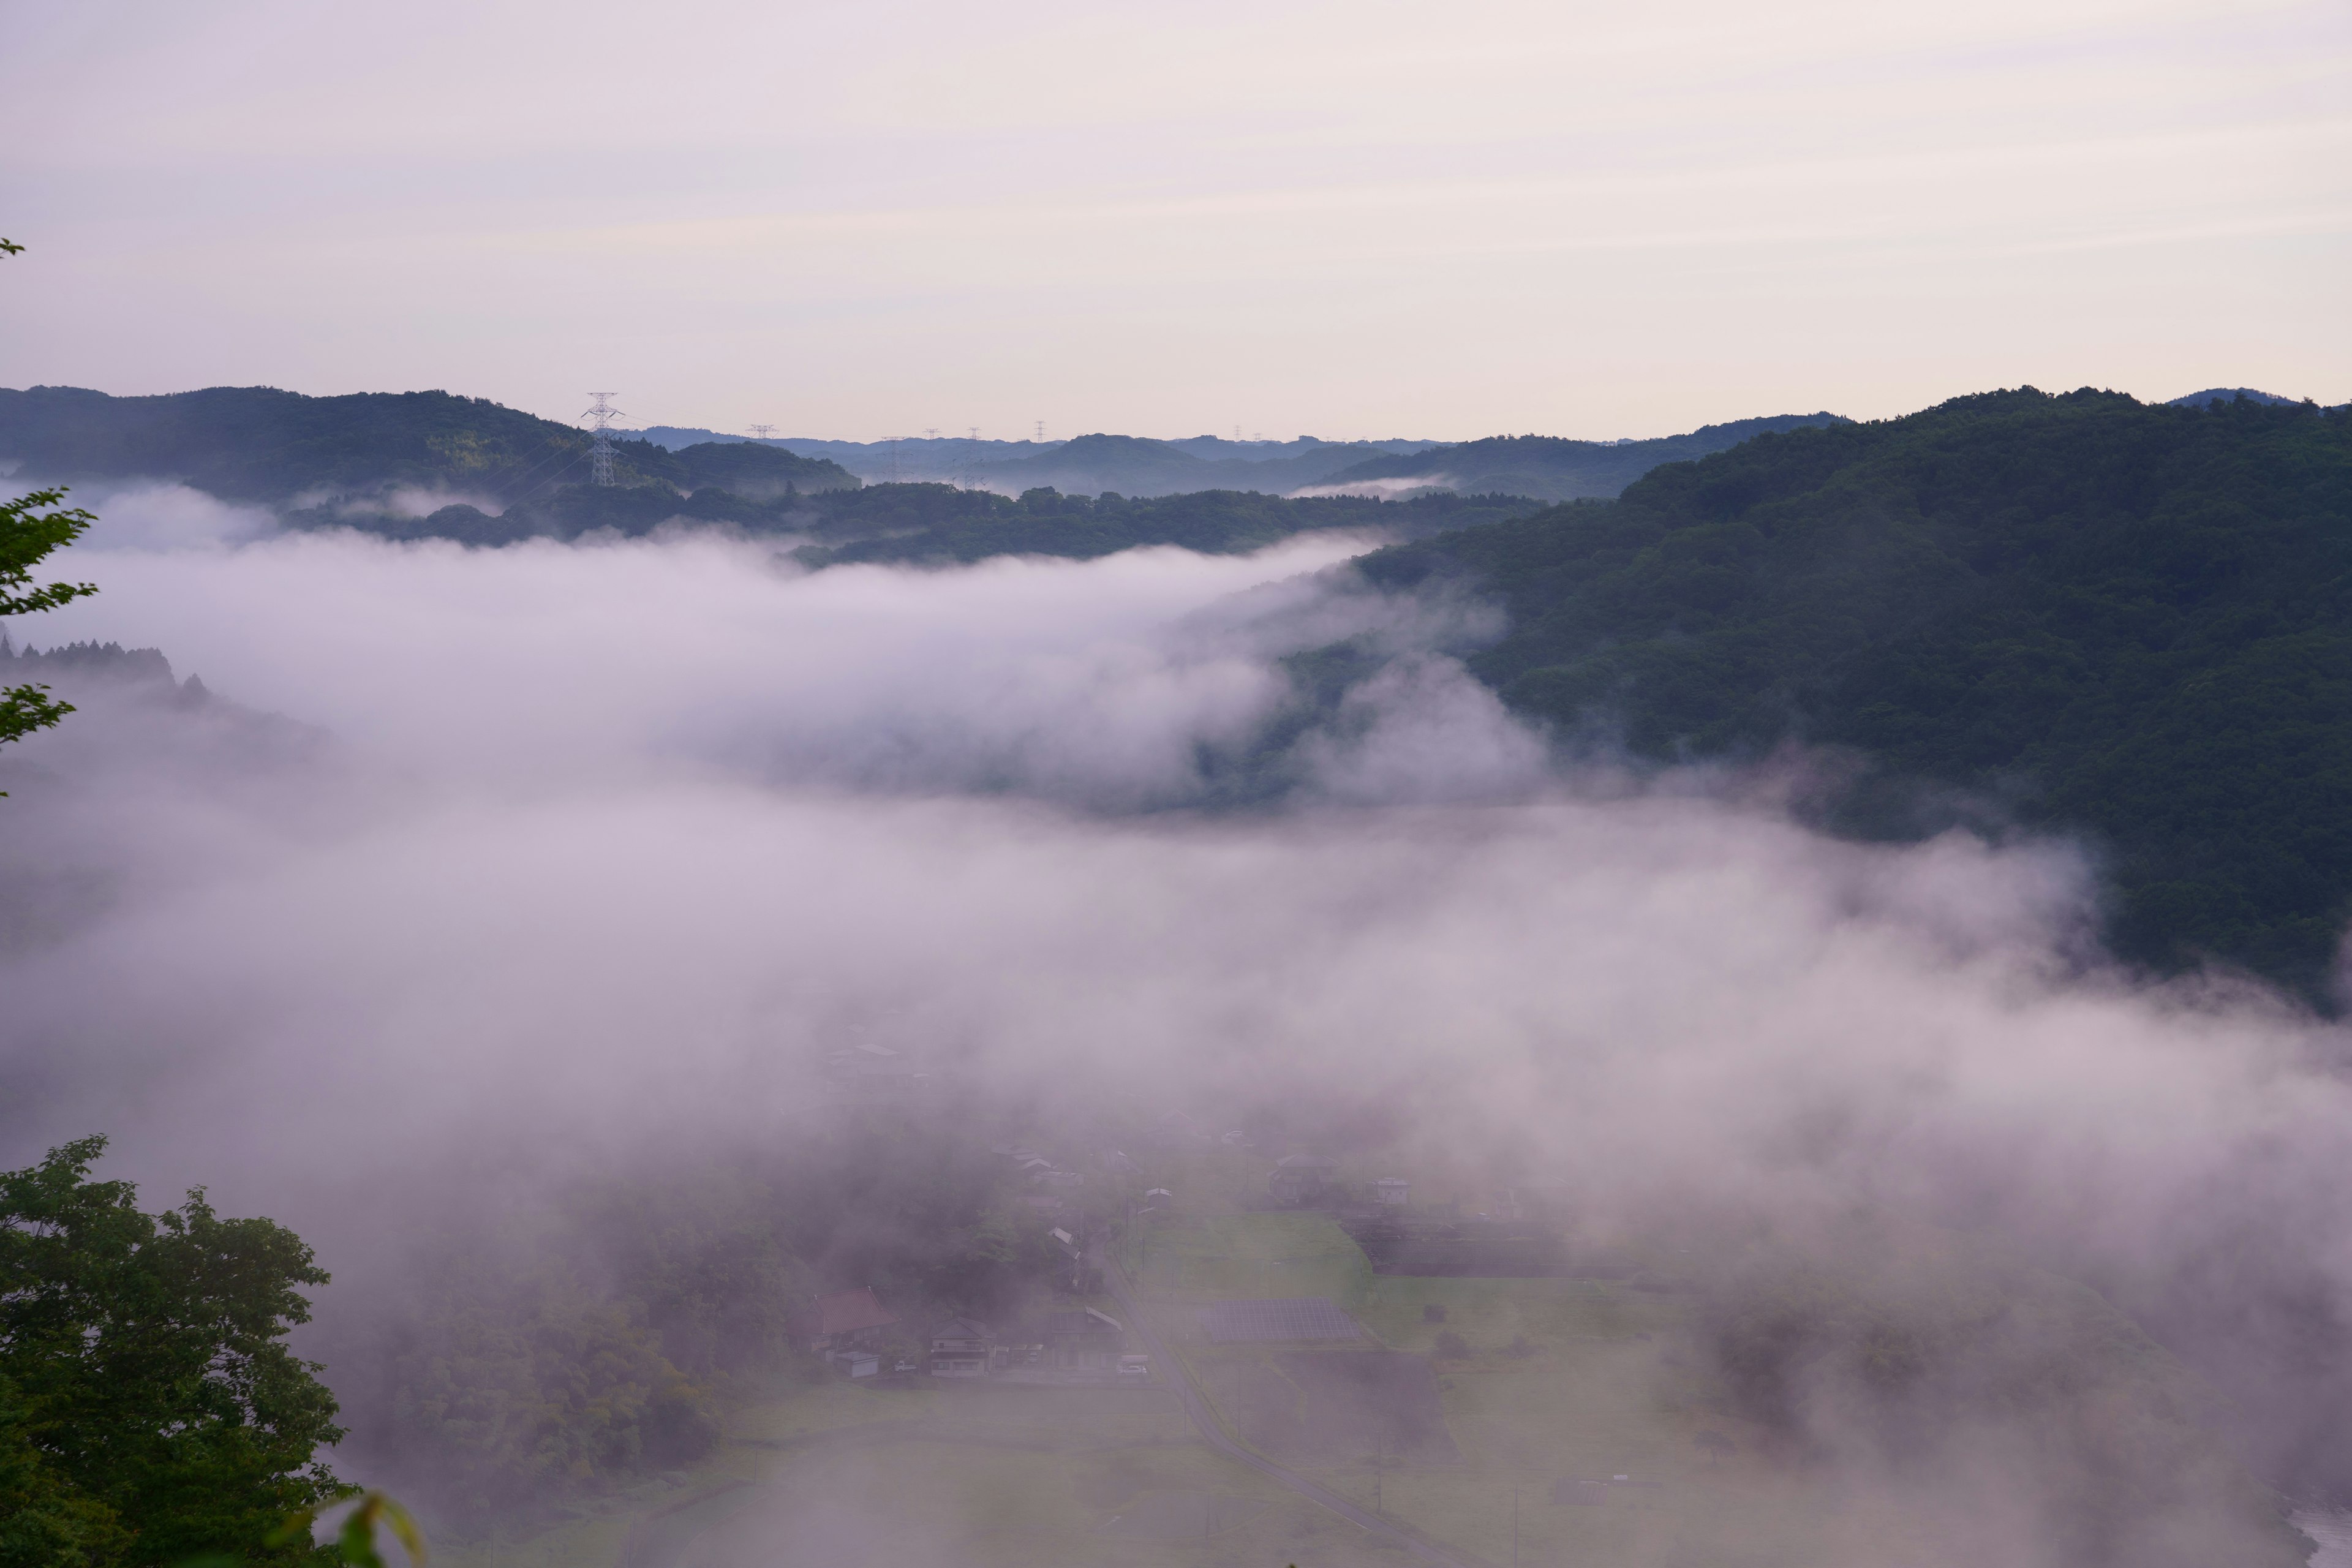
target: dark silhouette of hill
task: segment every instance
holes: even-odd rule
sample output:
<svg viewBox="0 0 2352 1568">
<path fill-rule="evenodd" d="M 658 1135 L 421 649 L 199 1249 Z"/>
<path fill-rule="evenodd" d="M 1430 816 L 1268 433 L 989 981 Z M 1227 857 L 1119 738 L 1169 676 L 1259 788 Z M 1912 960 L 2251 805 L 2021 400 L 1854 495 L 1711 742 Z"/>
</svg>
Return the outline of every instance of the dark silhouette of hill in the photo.
<svg viewBox="0 0 2352 1568">
<path fill-rule="evenodd" d="M 2112 940 L 2125 955 L 2168 969 L 2212 954 L 2322 996 L 2352 904 L 2352 411 L 2244 401 L 2171 407 L 2089 389 L 2056 397 L 2024 389 L 1965 397 L 1902 419 L 1788 431 L 1649 474 L 1613 502 L 1582 502 L 1373 554 L 1361 564 L 1374 581 L 1401 585 L 1448 574 L 1483 584 L 1508 606 L 1511 631 L 1471 664 L 1517 710 L 1561 728 L 1612 723 L 1635 752 L 1654 758 L 1759 756 L 1789 739 L 1850 749 L 1869 766 L 1823 808 L 1833 825 L 1874 837 L 1932 832 L 1973 799 L 2005 819 L 2085 833 L 2106 858 Z"/>
<path fill-rule="evenodd" d="M 313 397 L 270 388 L 218 388 L 155 396 L 121 398 L 79 388 L 0 389 L 0 454 L 42 479 L 173 479 L 230 500 L 274 503 L 306 495 L 363 496 L 410 486 L 462 491 L 508 504 L 587 477 L 589 433 L 492 403 L 436 391 Z M 718 484 L 751 493 L 855 486 L 856 479 L 835 464 L 769 447 L 698 447 L 674 453 L 644 441 L 618 442 L 618 475 L 628 482 L 656 482 L 687 491 Z"/>
<path fill-rule="evenodd" d="M 1507 493 L 1555 501 L 1615 496 L 1633 481 L 1663 463 L 1688 460 L 1728 448 L 1755 437 L 1799 427 L 1840 423 L 1838 415 L 1765 416 L 1706 426 L 1685 435 L 1643 440 L 1597 442 L 1534 436 L 1499 437 L 1426 449 L 1418 453 L 1374 458 L 1336 471 L 1319 484 L 1367 493 L 1422 487 L 1449 489 L 1464 493 Z"/>
<path fill-rule="evenodd" d="M 1330 442 L 1306 436 L 1288 441 L 1241 440 L 1206 435 L 1169 440 L 1095 435 L 1061 442 L 1009 441 L 933 436 L 864 443 L 793 437 L 767 438 L 766 445 L 835 462 L 869 483 L 943 481 L 967 485 L 976 477 L 985 487 L 1010 493 L 1043 486 L 1071 494 L 1153 496 L 1220 489 L 1280 494 L 1318 481 L 1338 470 L 1371 457 L 1417 451 L 1435 444 L 1418 440 Z M 652 426 L 631 434 L 673 450 L 705 442 L 749 444 L 752 439 L 690 427 Z"/>
<path fill-rule="evenodd" d="M 2293 405 L 2296 400 L 2253 389 L 2242 388 L 2210 388 L 2167 401 L 2169 406 L 2202 407 L 2214 401 L 2231 402 L 2241 398 L 2265 405 Z"/>
</svg>

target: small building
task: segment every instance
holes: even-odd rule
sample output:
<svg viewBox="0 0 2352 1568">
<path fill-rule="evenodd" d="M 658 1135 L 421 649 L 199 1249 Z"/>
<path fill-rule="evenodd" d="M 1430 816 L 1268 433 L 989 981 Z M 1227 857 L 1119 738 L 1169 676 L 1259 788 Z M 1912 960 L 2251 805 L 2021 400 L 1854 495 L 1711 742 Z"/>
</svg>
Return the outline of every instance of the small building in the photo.
<svg viewBox="0 0 2352 1568">
<path fill-rule="evenodd" d="M 877 1376 L 879 1372 L 879 1356 L 875 1351 L 851 1350 L 835 1353 L 830 1359 L 853 1379 Z"/>
<path fill-rule="evenodd" d="M 1118 1321 L 1093 1308 L 1080 1310 L 1048 1312 L 1039 1325 L 1046 1363 L 1057 1368 L 1109 1371 L 1115 1369 L 1125 1348 L 1124 1328 Z"/>
<path fill-rule="evenodd" d="M 977 1377 L 987 1375 L 994 1348 L 993 1333 L 986 1326 L 966 1318 L 958 1318 L 932 1331 L 929 1365 L 930 1375 L 945 1377 Z"/>
<path fill-rule="evenodd" d="M 1402 1207 L 1408 1205 L 1409 1181 L 1405 1178 L 1391 1176 L 1378 1179 L 1375 1184 L 1377 1200 L 1381 1205 Z"/>
<path fill-rule="evenodd" d="M 884 1331 L 901 1321 L 880 1303 L 870 1287 L 814 1297 L 803 1311 L 795 1315 L 794 1327 L 809 1350 L 817 1354 L 828 1354 L 871 1344 L 879 1340 Z"/>
<path fill-rule="evenodd" d="M 1303 1153 L 1286 1156 L 1278 1161 L 1269 1181 L 1269 1190 L 1278 1201 L 1286 1203 L 1304 1203 L 1320 1197 L 1336 1180 L 1337 1162 L 1324 1157 Z"/>
</svg>

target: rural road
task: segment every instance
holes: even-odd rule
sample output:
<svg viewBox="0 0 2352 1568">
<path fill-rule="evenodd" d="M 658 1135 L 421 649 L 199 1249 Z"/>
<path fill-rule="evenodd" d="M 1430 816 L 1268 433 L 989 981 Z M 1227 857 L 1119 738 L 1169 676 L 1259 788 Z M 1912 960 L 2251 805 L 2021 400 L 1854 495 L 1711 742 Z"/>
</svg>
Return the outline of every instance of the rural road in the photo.
<svg viewBox="0 0 2352 1568">
<path fill-rule="evenodd" d="M 1386 1538 L 1422 1561 L 1449 1568 L 1475 1568 L 1385 1518 L 1300 1475 L 1269 1460 L 1228 1436 L 1179 1361 L 1139 1304 L 1128 1279 L 1108 1247 L 1097 1244 L 1094 1250 L 1110 1290 L 1136 1333 L 1141 1337 L 1160 1373 L 1174 1391 L 1202 1437 L 1215 1449 L 1370 1531 Z"/>
</svg>

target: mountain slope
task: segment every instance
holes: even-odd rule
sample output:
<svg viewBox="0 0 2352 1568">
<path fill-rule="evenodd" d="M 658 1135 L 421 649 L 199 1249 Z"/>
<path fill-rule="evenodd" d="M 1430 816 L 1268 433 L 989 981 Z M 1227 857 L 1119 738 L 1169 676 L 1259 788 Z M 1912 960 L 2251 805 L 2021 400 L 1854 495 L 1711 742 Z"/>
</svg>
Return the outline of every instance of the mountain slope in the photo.
<svg viewBox="0 0 2352 1568">
<path fill-rule="evenodd" d="M 2054 397 L 2028 389 L 1964 398 L 1901 420 L 1791 431 L 1647 476 L 1614 503 L 1582 503 L 1375 554 L 1363 570 L 1386 584 L 1460 575 L 1501 595 L 1512 630 L 1473 666 L 1517 710 L 1565 727 L 1605 716 L 1648 756 L 1756 755 L 1788 737 L 1856 749 L 1876 770 L 1835 806 L 1835 821 L 1859 833 L 1898 834 L 1932 828 L 1917 784 L 1975 791 L 2033 824 L 2087 830 L 2110 856 L 2113 939 L 2130 956 L 2168 967 L 2215 953 L 2319 994 L 2352 903 L 2352 413 L 2242 402 L 2196 408 L 2147 405 L 2090 390 Z"/>
<path fill-rule="evenodd" d="M 118 397 L 79 388 L 0 389 L 0 457 L 20 462 L 30 478 L 64 480 L 154 477 L 178 479 L 224 499 L 277 503 L 310 491 L 355 496 L 406 486 L 461 490 L 506 503 L 586 478 L 589 433 L 488 402 L 438 391 L 315 397 L 268 388 L 217 388 L 157 396 Z M 741 482 L 780 492 L 788 484 L 803 490 L 854 485 L 856 479 L 835 465 L 764 447 L 744 458 L 717 446 L 671 453 L 645 441 L 618 442 L 619 475 L 625 481 L 657 480 L 684 489 Z"/>
<path fill-rule="evenodd" d="M 1335 472 L 1320 483 L 1337 490 L 1379 493 L 1424 486 L 1449 489 L 1464 493 L 1508 493 L 1551 500 L 1612 497 L 1643 474 L 1664 463 L 1693 459 L 1724 450 L 1757 436 L 1839 422 L 1839 416 L 1819 412 L 1813 415 L 1765 416 L 1706 426 L 1687 434 L 1645 440 L 1595 442 L 1532 436 L 1492 437 L 1403 455 L 1375 458 Z"/>
</svg>

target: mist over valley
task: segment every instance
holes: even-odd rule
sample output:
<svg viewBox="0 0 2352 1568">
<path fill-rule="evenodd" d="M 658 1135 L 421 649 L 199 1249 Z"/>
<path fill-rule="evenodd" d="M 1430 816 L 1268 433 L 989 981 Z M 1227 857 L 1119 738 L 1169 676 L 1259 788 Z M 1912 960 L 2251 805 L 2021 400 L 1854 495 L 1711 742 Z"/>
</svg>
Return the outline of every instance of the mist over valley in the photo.
<svg viewBox="0 0 2352 1568">
<path fill-rule="evenodd" d="M 1257 0 L 1171 5 L 422 0 L 398 8 L 32 1 L 1 7 L 0 564 L 0 1568 L 2352 1568 L 2352 11 L 2331 0 L 1992 0 L 1970 6 Z"/>
<path fill-rule="evenodd" d="M 336 1278 L 299 1337 L 342 1406 L 336 1468 L 390 1486 L 461 1549 L 626 1535 L 630 1552 L 887 1552 L 896 1562 L 1085 1556 L 1129 1528 L 1342 1563 L 1380 1546 L 1318 1489 L 1446 1560 L 1495 1560 L 1495 1488 L 1521 1491 L 1520 1539 L 1663 1563 L 1742 1539 L 1769 1507 L 1774 1552 L 1864 1562 L 1891 1539 L 1924 1561 L 2299 1562 L 2288 1506 L 2326 1504 L 2344 1486 L 2346 1093 L 2331 983 L 2284 969 L 2278 989 L 2176 927 L 2175 947 L 2116 947 L 2116 826 L 1816 728 L 1848 698 L 1830 670 L 1790 685 L 1811 721 L 1706 735 L 1690 677 L 1629 666 L 1565 705 L 1517 653 L 1581 593 L 1679 627 L 1668 650 L 1757 637 L 1725 583 L 1677 563 L 1747 559 L 1801 647 L 2019 616 L 2060 578 L 1994 570 L 1936 510 L 2037 484 L 2025 443 L 2146 441 L 2182 456 L 2141 494 L 2088 479 L 2144 544 L 2196 510 L 2213 450 L 2263 466 L 2274 516 L 2314 519 L 2311 550 L 2341 550 L 2350 474 L 2343 413 L 2002 394 L 1886 424 L 1772 434 L 1601 502 L 1538 503 L 1382 551 L 1400 530 L 1307 527 L 1207 552 L 1162 545 L 908 566 L 810 554 L 794 535 L 694 520 L 489 546 L 320 523 L 156 479 L 95 488 L 102 521 L 68 558 L 100 593 L 45 614 L 6 666 L 77 710 L 5 751 L 8 1015 L 0 1130 L 26 1157 L 102 1130 L 106 1173 L 288 1225 Z M 1919 565 L 1854 575 L 1912 528 L 1874 474 L 1922 440 L 1971 466 L 1902 492 L 1977 584 L 1923 596 Z M 1325 1301 L 1347 1339 L 1223 1345 L 1204 1302 Z M 1847 530 L 1834 622 L 1802 589 L 1822 528 Z M 1205 1447 L 1177 1391 L 1188 1383 L 1257 1466 Z M 889 1321 L 832 1344 L 822 1317 L 855 1295 Z M 2331 660 L 2254 569 L 2273 634 Z M 895 1521 L 896 1468 L 921 1458 L 941 1478 Z M 935 1346 L 960 1321 L 982 1346 L 970 1387 Z M 1012 1531 L 980 1525 L 991 1488 L 1031 1499 Z M 1096 1311 L 1106 1361 L 1052 1325 Z M 1643 586 L 1561 574 L 1580 559 Z"/>
</svg>

